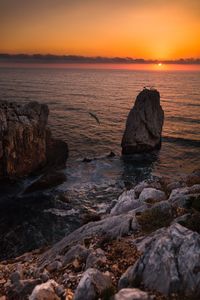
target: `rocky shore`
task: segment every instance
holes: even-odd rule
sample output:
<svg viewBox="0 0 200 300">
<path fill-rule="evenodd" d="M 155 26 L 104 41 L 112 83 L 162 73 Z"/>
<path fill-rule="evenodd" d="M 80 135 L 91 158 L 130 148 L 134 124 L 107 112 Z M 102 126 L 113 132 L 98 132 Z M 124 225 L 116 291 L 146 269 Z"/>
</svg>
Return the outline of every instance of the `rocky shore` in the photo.
<svg viewBox="0 0 200 300">
<path fill-rule="evenodd" d="M 74 228 L 68 231 L 65 221 L 69 218 L 69 213 L 80 203 L 73 200 L 73 204 L 62 195 L 64 202 L 56 195 L 54 199 L 51 188 L 60 184 L 65 180 L 65 174 L 57 170 L 65 165 L 68 153 L 67 143 L 51 138 L 51 132 L 47 127 L 48 107 L 34 102 L 24 105 L 2 102 L 0 108 L 0 178 L 6 180 L 18 179 L 39 172 L 40 175 L 33 180 L 17 195 L 1 198 L 2 213 L 5 202 L 9 201 L 11 217 L 15 216 L 15 203 L 19 204 L 22 221 L 20 224 L 14 222 L 6 223 L 1 217 L 1 233 L 7 230 L 7 225 L 13 228 L 13 232 L 6 234 L 1 241 L 0 282 L 0 300 L 97 300 L 143 300 L 158 299 L 186 300 L 200 299 L 200 170 L 195 170 L 193 173 L 176 177 L 156 177 L 125 188 L 118 197 L 118 190 L 107 189 L 107 196 L 113 198 L 105 212 L 89 214 L 84 217 L 81 210 L 77 210 L 76 219 L 72 221 Z M 129 154 L 154 150 L 160 147 L 164 114 L 160 104 L 160 96 L 157 91 L 144 89 L 138 96 L 135 104 L 128 117 L 122 144 L 122 154 Z M 40 238 L 43 246 L 49 239 L 49 235 L 54 236 L 59 227 L 66 229 L 64 238 L 50 246 L 40 247 Z M 26 227 L 32 213 L 44 220 L 42 230 L 37 218 L 32 220 L 31 227 Z M 14 237 L 23 232 L 26 236 L 19 236 L 21 256 L 14 255 L 20 250 L 15 245 Z M 57 227 L 48 228 L 48 220 L 53 216 L 57 218 Z M 38 246 L 38 250 L 25 252 L 23 242 L 31 244 L 29 250 Z M 38 205 L 38 211 L 31 210 L 31 202 Z M 91 196 L 98 202 L 97 190 Z M 82 163 L 91 163 L 86 158 Z M 107 158 L 114 157 L 112 152 Z M 44 219 L 46 213 L 51 215 Z"/>
<path fill-rule="evenodd" d="M 77 300 L 108 299 L 199 299 L 200 295 L 200 269 L 199 265 L 200 249 L 200 170 L 196 170 L 192 174 L 183 176 L 175 180 L 168 178 L 158 178 L 153 181 L 145 181 L 138 184 L 132 189 L 124 191 L 117 200 L 113 201 L 107 214 L 101 216 L 101 220 L 85 224 L 48 249 L 42 249 L 33 251 L 16 258 L 0 262 L 0 289 L 1 299 L 73 299 Z"/>
</svg>

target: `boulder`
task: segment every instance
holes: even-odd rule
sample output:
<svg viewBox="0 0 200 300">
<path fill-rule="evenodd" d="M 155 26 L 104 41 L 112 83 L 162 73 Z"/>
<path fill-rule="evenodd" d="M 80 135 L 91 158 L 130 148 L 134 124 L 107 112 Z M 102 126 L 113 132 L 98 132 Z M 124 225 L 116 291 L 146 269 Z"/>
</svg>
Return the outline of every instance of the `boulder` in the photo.
<svg viewBox="0 0 200 300">
<path fill-rule="evenodd" d="M 198 201 L 195 201 L 200 203 L 200 201 L 199 202 L 198 199 L 200 195 L 200 184 L 195 184 L 195 185 L 188 187 L 183 187 L 172 190 L 171 195 L 170 193 L 169 201 L 173 206 L 178 207 L 189 208 L 192 206 L 192 202 L 196 199 Z M 198 205 L 200 208 L 200 204 Z"/>
<path fill-rule="evenodd" d="M 125 273 L 122 276 L 119 282 L 119 289 L 123 288 L 142 285 L 151 290 L 155 290 L 167 295 L 174 293 L 178 293 L 187 297 L 200 297 L 200 274 L 199 270 L 200 244 L 200 235 L 197 233 L 187 229 L 179 224 L 174 224 L 167 228 L 163 228 L 158 230 L 151 235 L 146 237 L 138 243 L 137 247 L 143 254 L 133 266 L 129 267 Z"/>
<path fill-rule="evenodd" d="M 154 299 L 154 296 L 149 296 L 148 293 L 135 288 L 126 288 L 121 290 L 116 294 L 114 295 L 114 299 L 112 300 L 150 300 Z"/>
<path fill-rule="evenodd" d="M 75 292 L 73 300 L 81 300 L 85 299 L 90 300 L 95 300 L 100 298 L 102 299 L 112 291 L 112 285 L 110 277 L 93 268 L 89 268 L 88 270 L 84 272 L 83 276 L 81 279 Z"/>
<path fill-rule="evenodd" d="M 144 90 L 140 92 L 136 99 L 134 107 L 130 111 L 127 119 L 125 131 L 122 140 L 122 154 L 131 154 L 135 153 L 148 152 L 161 147 L 161 135 L 164 118 L 164 113 L 160 104 L 160 93 L 156 90 L 150 90 L 145 88 Z"/>
<path fill-rule="evenodd" d="M 57 153 L 61 146 L 57 147 L 57 142 L 50 138 L 46 127 L 47 125 L 49 111 L 47 104 L 40 104 L 37 102 L 30 102 L 24 105 L 17 103 L 4 101 L 0 101 L 0 178 L 17 178 L 26 176 L 33 172 L 38 170 L 46 165 L 53 157 L 57 157 Z M 67 157 L 67 146 L 65 143 L 65 150 L 61 151 L 63 162 Z M 59 165 L 61 159 L 61 155 L 59 158 Z M 55 153 L 51 155 L 48 153 Z"/>
<path fill-rule="evenodd" d="M 125 213 L 134 209 L 137 208 L 142 205 L 141 202 L 135 199 L 135 194 L 134 189 L 131 190 L 123 192 L 119 197 L 118 200 L 113 208 L 111 209 L 110 214 L 113 215 L 118 215 L 124 213 Z"/>
<path fill-rule="evenodd" d="M 156 189 L 154 188 L 144 188 L 141 193 L 139 197 L 139 201 L 144 202 L 150 202 L 150 201 L 154 202 L 158 202 L 166 199 L 166 196 L 164 192 Z"/>
<path fill-rule="evenodd" d="M 29 300 L 46 300 L 44 299 L 53 300 L 59 300 L 60 298 L 56 293 L 56 289 L 58 288 L 58 284 L 53 280 L 46 281 L 48 282 L 36 286 L 33 291 L 29 298 Z"/>
</svg>

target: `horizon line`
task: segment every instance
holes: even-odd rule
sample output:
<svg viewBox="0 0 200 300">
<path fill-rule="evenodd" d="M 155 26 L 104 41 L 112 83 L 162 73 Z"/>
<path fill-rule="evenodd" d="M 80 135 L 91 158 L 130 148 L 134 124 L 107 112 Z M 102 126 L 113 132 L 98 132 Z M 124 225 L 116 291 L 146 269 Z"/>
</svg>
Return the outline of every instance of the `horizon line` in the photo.
<svg viewBox="0 0 200 300">
<path fill-rule="evenodd" d="M 5 62 L 36 63 L 75 63 L 114 63 L 145 64 L 154 64 L 158 63 L 169 64 L 200 64 L 200 58 L 190 58 L 170 59 L 159 60 L 157 59 L 145 59 L 141 58 L 123 57 L 119 57 L 93 56 L 71 55 L 42 54 L 37 53 L 33 54 L 17 53 L 19 54 L 0 53 L 0 62 Z"/>
</svg>

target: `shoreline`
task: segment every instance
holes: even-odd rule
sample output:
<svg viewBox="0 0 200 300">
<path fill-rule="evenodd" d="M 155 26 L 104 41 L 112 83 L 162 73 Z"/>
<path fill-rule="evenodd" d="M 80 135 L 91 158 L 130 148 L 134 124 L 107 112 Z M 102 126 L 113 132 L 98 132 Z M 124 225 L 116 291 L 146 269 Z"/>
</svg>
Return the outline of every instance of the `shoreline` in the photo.
<svg viewBox="0 0 200 300">
<path fill-rule="evenodd" d="M 198 171 L 181 178 L 177 181 L 162 178 L 152 181 L 139 183 L 134 189 L 125 190 L 118 199 L 111 204 L 109 213 L 101 216 L 100 220 L 87 223 L 70 234 L 47 250 L 35 250 L 29 253 L 25 253 L 20 257 L 5 261 L 0 263 L 1 274 L 0 283 L 0 291 L 2 296 L 7 295 L 5 299 L 18 299 L 19 295 L 23 295 L 24 299 L 31 293 L 26 294 L 25 286 L 35 286 L 53 280 L 58 284 L 63 295 L 59 296 L 56 291 L 58 289 L 53 289 L 53 293 L 62 299 L 72 299 L 72 295 L 77 295 L 79 289 L 78 282 L 84 275 L 85 270 L 92 268 L 97 270 L 106 276 L 110 277 L 111 283 L 110 297 L 117 292 L 118 281 L 128 267 L 140 260 L 141 254 L 137 247 L 137 241 L 149 237 L 153 234 L 157 234 L 158 228 L 170 228 L 169 226 L 175 222 L 186 222 L 186 227 L 192 229 L 192 215 L 200 215 L 198 203 L 200 195 L 200 171 Z M 153 289 L 150 293 L 148 286 L 139 285 L 141 289 L 148 291 L 148 295 L 155 295 L 157 299 L 169 299 L 157 290 Z M 171 299 L 179 299 L 176 293 Z M 17 272 L 18 278 L 15 282 L 14 278 Z M 188 213 L 191 217 L 187 221 Z M 161 264 L 166 264 L 163 260 Z M 180 299 L 190 299 L 186 297 Z M 145 252 L 143 249 L 143 256 Z"/>
</svg>

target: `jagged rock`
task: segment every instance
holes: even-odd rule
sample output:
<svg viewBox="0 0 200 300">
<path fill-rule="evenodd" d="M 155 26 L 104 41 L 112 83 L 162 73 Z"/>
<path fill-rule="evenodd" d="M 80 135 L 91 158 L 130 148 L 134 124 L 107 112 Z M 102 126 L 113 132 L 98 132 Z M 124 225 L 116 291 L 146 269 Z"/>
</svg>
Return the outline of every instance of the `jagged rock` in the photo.
<svg viewBox="0 0 200 300">
<path fill-rule="evenodd" d="M 56 293 L 56 291 L 54 291 L 58 288 L 58 284 L 53 280 L 52 280 L 47 281 L 47 282 L 36 286 L 33 291 L 29 298 L 29 300 L 42 300 L 46 299 L 51 300 L 59 300 L 60 298 Z"/>
<path fill-rule="evenodd" d="M 107 259 L 105 255 L 105 253 L 102 249 L 98 248 L 98 249 L 92 251 L 87 258 L 86 262 L 86 266 L 85 269 L 87 270 L 89 268 L 97 268 L 99 266 L 105 265 L 107 261 Z"/>
<path fill-rule="evenodd" d="M 65 255 L 70 248 L 78 243 L 83 243 L 84 239 L 95 236 L 108 238 L 113 239 L 120 237 L 127 234 L 132 231 L 137 231 L 139 227 L 138 222 L 135 216 L 135 212 L 129 212 L 129 213 L 116 216 L 110 216 L 100 221 L 94 222 L 89 223 L 79 228 L 64 238 L 59 242 L 55 244 L 52 248 L 43 254 L 38 261 L 40 266 L 46 266 L 50 261 L 54 260 L 57 255 Z"/>
<path fill-rule="evenodd" d="M 154 296 L 149 296 L 148 293 L 135 288 L 126 288 L 121 290 L 116 294 L 114 295 L 114 299 L 112 300 L 150 300 L 154 299 Z"/>
<path fill-rule="evenodd" d="M 191 206 L 191 201 L 192 203 L 193 198 L 198 198 L 200 194 L 200 184 L 197 184 L 190 187 L 185 187 L 179 188 L 172 190 L 172 191 L 169 198 L 169 202 L 173 205 L 177 207 L 182 207 L 187 208 Z"/>
<path fill-rule="evenodd" d="M 154 204 L 149 210 L 154 211 L 156 210 L 160 212 L 158 213 L 163 213 L 170 216 L 171 215 L 172 217 L 172 207 L 169 203 L 168 201 L 161 201 L 159 202 Z"/>
<path fill-rule="evenodd" d="M 143 252 L 143 254 L 133 266 L 129 267 L 125 273 L 122 276 L 119 282 L 119 289 L 142 284 L 147 288 L 158 291 L 166 295 L 169 295 L 173 293 L 178 293 L 190 297 L 200 297 L 200 275 L 199 268 L 200 246 L 200 235 L 197 233 L 189 230 L 179 224 L 174 224 L 167 228 L 163 228 L 158 230 L 151 235 L 141 241 L 138 245 L 139 250 Z"/>
<path fill-rule="evenodd" d="M 125 213 L 134 209 L 137 208 L 142 205 L 140 201 L 136 200 L 134 196 L 135 194 L 134 190 L 132 189 L 133 190 L 126 191 L 122 193 L 118 199 L 118 200 L 114 207 L 111 209 L 110 214 L 113 215 L 118 215 L 124 213 Z"/>
<path fill-rule="evenodd" d="M 126 124 L 126 128 L 122 140 L 122 154 L 130 154 L 142 152 L 148 152 L 156 148 L 159 148 L 161 144 L 161 135 L 164 118 L 164 113 L 160 104 L 160 95 L 158 91 L 154 90 L 145 89 L 140 92 L 136 99 L 134 106 L 129 113 Z"/>
<path fill-rule="evenodd" d="M 144 202 L 152 201 L 154 202 L 158 202 L 166 199 L 166 196 L 164 192 L 156 189 L 154 188 L 144 188 L 141 193 L 139 197 L 139 201 Z"/>
<path fill-rule="evenodd" d="M 12 178 L 25 176 L 45 166 L 46 163 L 49 162 L 49 152 L 52 152 L 50 145 L 55 143 L 53 139 L 48 139 L 47 136 L 48 136 L 46 127 L 49 113 L 48 106 L 45 104 L 40 104 L 37 102 L 33 102 L 23 105 L 16 103 L 4 101 L 0 101 L 0 178 Z M 66 162 L 67 154 L 62 153 L 62 157 Z M 55 146 L 53 150 L 55 158 Z"/>
<path fill-rule="evenodd" d="M 67 143 L 61 140 L 53 138 L 52 137 L 51 131 L 48 129 L 47 128 L 46 139 L 46 145 L 47 153 L 46 151 L 47 167 L 49 169 L 57 168 L 61 168 L 65 167 L 65 164 L 68 157 L 68 152 L 69 152 Z"/>
<path fill-rule="evenodd" d="M 141 182 L 135 186 L 134 190 L 136 199 L 139 198 L 140 195 L 144 188 L 148 188 L 149 187 L 149 183 L 145 181 L 143 181 Z"/>
<path fill-rule="evenodd" d="M 108 294 L 112 289 L 112 284 L 109 276 L 106 275 L 95 269 L 91 268 L 84 272 L 83 276 L 81 279 L 75 292 L 73 300 L 83 300 L 83 296 L 84 294 L 84 299 L 91 300 L 95 300 L 98 298 L 103 298 L 106 293 Z"/>
</svg>

